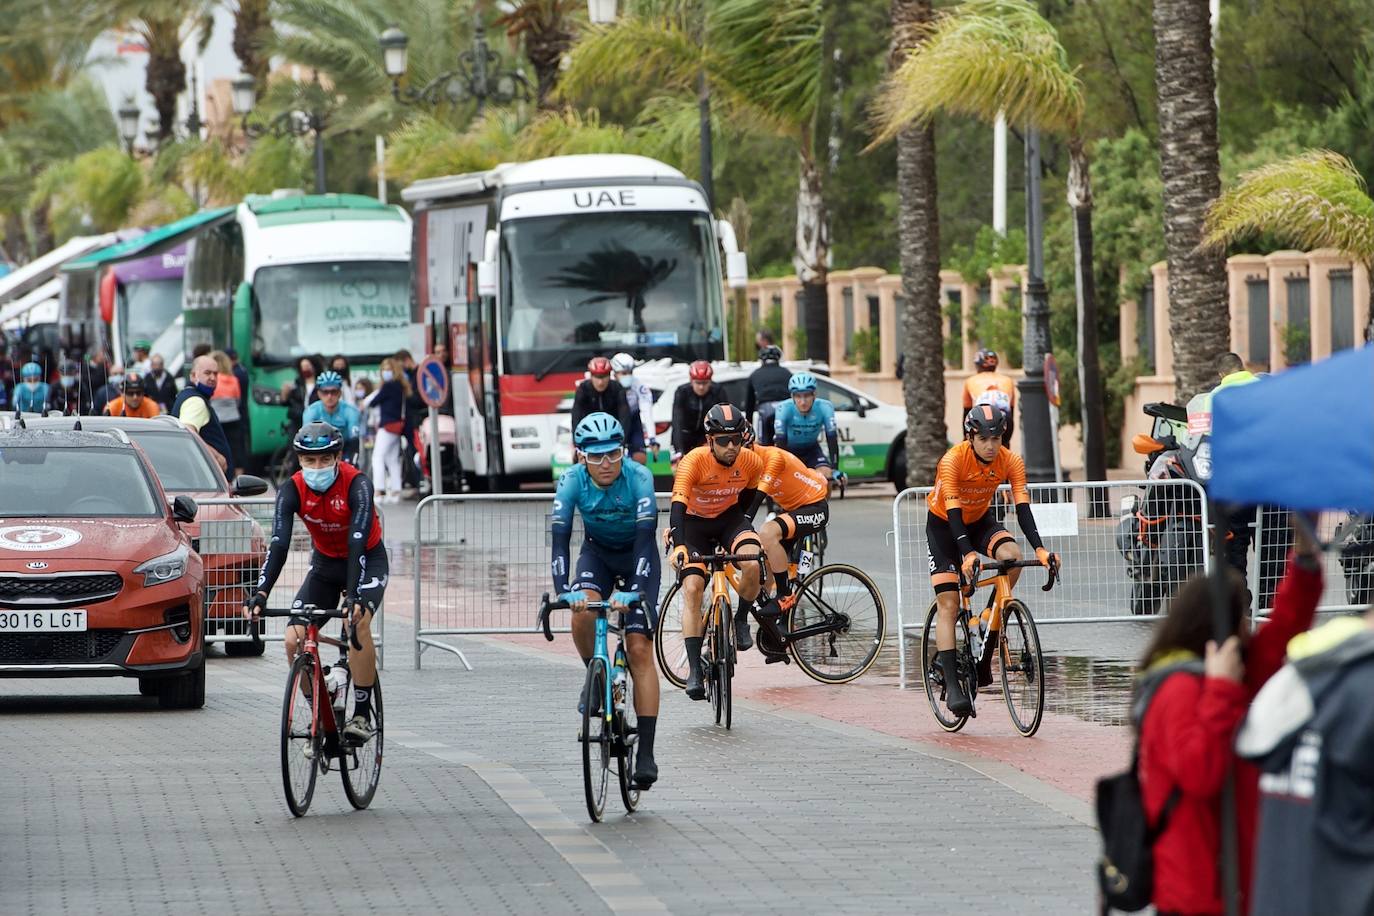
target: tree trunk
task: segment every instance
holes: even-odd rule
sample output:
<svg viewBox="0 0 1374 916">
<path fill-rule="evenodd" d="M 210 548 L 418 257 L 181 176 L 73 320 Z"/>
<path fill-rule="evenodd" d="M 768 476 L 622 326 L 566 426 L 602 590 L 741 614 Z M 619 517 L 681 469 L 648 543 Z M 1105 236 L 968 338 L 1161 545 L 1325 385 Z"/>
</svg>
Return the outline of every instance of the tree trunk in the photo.
<svg viewBox="0 0 1374 916">
<path fill-rule="evenodd" d="M 1177 399 L 1181 403 L 1216 384 L 1216 356 L 1230 349 L 1228 298 L 1223 252 L 1201 247 L 1203 219 L 1209 205 L 1220 193 L 1216 91 L 1208 4 L 1197 0 L 1153 0 L 1153 16 L 1156 45 L 1155 69 L 1158 98 L 1161 176 L 1163 180 L 1164 225 L 1168 267 L 1169 316 Z"/>
<path fill-rule="evenodd" d="M 1068 202 L 1074 213 L 1075 271 L 1078 347 L 1078 371 L 1081 395 L 1081 415 L 1086 481 L 1106 480 L 1105 423 L 1103 404 L 1103 385 L 1099 356 L 1092 225 L 1093 202 L 1089 164 L 1081 138 L 1073 138 L 1069 144 Z"/>
<path fill-rule="evenodd" d="M 943 349 L 943 323 L 939 280 L 940 258 L 935 143 L 933 125 L 909 128 L 897 134 L 898 227 L 904 303 L 904 338 L 901 343 L 904 360 L 903 391 L 907 414 L 906 452 L 907 486 L 932 485 L 936 467 L 947 445 Z M 922 39 L 921 30 L 933 17 L 931 0 L 891 0 L 893 41 L 888 68 L 894 70 Z"/>
<path fill-rule="evenodd" d="M 158 116 L 157 140 L 159 145 L 173 138 L 175 132 L 177 99 L 186 88 L 186 67 L 181 58 L 180 23 L 174 19 L 144 18 L 144 24 L 149 56 L 144 87 L 152 97 Z"/>
<path fill-rule="evenodd" d="M 801 296 L 802 324 L 807 336 L 806 358 L 829 360 L 829 325 L 827 284 L 830 248 L 828 219 L 823 194 L 823 172 L 808 147 L 800 151 L 800 171 L 796 210 L 796 227 L 794 267 L 803 287 Z"/>
<path fill-rule="evenodd" d="M 542 110 L 551 110 L 559 107 L 553 98 L 560 72 L 562 58 L 572 44 L 572 35 L 554 3 L 550 20 L 535 22 L 525 34 L 526 56 L 535 72 L 537 81 L 536 94 L 537 107 Z"/>
<path fill-rule="evenodd" d="M 234 26 L 232 48 L 243 72 L 253 77 L 259 94 L 265 92 L 270 63 L 269 57 L 265 50 L 265 44 L 271 37 L 272 29 L 269 0 L 239 0 L 234 16 Z"/>
</svg>

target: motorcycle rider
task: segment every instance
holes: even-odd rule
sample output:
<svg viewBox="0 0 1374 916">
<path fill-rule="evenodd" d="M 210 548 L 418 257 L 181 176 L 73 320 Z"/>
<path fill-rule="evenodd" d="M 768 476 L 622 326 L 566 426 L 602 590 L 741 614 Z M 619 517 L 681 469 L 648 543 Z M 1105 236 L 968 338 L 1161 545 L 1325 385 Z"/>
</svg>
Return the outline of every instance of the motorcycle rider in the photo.
<svg viewBox="0 0 1374 916">
<path fill-rule="evenodd" d="M 625 389 L 630 413 L 630 425 L 625 427 L 628 451 L 633 459 L 641 464 L 647 464 L 646 447 L 652 449 L 656 459 L 659 451 L 653 414 L 653 394 L 649 387 L 634 375 L 635 361 L 630 353 L 620 352 L 611 359 L 612 369 L 621 386 Z"/>
<path fill-rule="evenodd" d="M 1194 442 L 1211 432 L 1212 418 L 1212 400 L 1216 393 L 1225 388 L 1255 383 L 1260 378 L 1247 370 L 1241 357 L 1233 352 L 1226 352 L 1216 358 L 1218 384 L 1210 390 L 1200 393 L 1189 400 L 1186 408 L 1188 416 L 1188 438 Z M 1256 510 L 1255 506 L 1248 506 L 1231 513 L 1228 520 L 1228 537 L 1226 543 L 1227 562 L 1244 575 L 1247 571 L 1247 555 L 1252 539 Z"/>
<path fill-rule="evenodd" d="M 759 351 L 760 366 L 749 375 L 744 407 L 745 416 L 752 419 L 757 411 L 756 428 L 760 445 L 772 446 L 774 438 L 774 418 L 777 403 L 791 398 L 788 386 L 791 376 L 791 371 L 781 366 L 782 352 L 777 346 L 768 344 Z"/>
<path fill-rule="evenodd" d="M 713 368 L 707 360 L 695 360 L 689 366 L 689 381 L 675 390 L 672 413 L 672 461 L 674 465 L 687 453 L 705 444 L 707 436 L 704 427 L 705 418 L 712 407 L 729 401 L 723 386 L 713 381 Z"/>
</svg>

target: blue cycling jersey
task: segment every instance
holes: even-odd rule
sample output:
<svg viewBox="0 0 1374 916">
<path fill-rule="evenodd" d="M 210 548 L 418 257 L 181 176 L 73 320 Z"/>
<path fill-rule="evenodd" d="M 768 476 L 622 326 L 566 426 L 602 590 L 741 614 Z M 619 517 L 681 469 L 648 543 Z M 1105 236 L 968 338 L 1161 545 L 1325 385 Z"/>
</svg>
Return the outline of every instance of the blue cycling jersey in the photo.
<svg viewBox="0 0 1374 916">
<path fill-rule="evenodd" d="M 327 413 L 323 401 L 316 401 L 308 406 L 303 413 L 302 425 L 314 422 L 326 422 L 338 429 L 346 441 L 359 439 L 362 431 L 362 416 L 357 408 L 341 401 L 335 413 Z"/>
<path fill-rule="evenodd" d="M 645 523 L 655 525 L 657 516 L 653 476 L 647 467 L 627 458 L 622 461 L 622 472 L 610 486 L 603 489 L 593 482 L 585 465 L 578 465 L 570 469 L 559 481 L 552 512 L 552 524 L 555 529 L 571 527 L 574 508 L 581 513 L 586 534 L 601 545 L 616 549 L 625 549 L 634 545 L 636 538 L 636 526 Z"/>
<path fill-rule="evenodd" d="M 14 405 L 18 410 L 28 413 L 40 413 L 45 410 L 50 398 L 50 387 L 47 383 L 41 382 L 34 388 L 30 388 L 27 383 L 21 382 L 15 386 Z"/>
<path fill-rule="evenodd" d="M 815 444 L 823 431 L 827 438 L 837 435 L 834 407 L 830 401 L 818 397 L 813 403 L 811 410 L 805 414 L 801 413 L 792 399 L 779 402 L 775 414 L 775 441 L 780 445 L 786 444 L 790 450 Z"/>
</svg>

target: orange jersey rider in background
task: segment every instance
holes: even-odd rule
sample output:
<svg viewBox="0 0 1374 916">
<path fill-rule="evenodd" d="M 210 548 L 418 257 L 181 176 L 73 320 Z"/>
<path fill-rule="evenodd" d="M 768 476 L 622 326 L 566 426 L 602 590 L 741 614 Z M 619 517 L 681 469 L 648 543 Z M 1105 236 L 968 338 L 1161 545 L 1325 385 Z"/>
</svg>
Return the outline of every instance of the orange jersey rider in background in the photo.
<svg viewBox="0 0 1374 916">
<path fill-rule="evenodd" d="M 999 358 L 995 351 L 986 348 L 978 351 L 974 360 L 975 367 L 978 371 L 965 381 L 962 396 L 963 415 L 965 419 L 973 407 L 979 404 L 987 403 L 1000 409 L 1005 416 L 1003 444 L 1008 446 L 1013 431 L 1016 396 L 1015 382 L 1009 377 L 998 372 Z"/>
</svg>

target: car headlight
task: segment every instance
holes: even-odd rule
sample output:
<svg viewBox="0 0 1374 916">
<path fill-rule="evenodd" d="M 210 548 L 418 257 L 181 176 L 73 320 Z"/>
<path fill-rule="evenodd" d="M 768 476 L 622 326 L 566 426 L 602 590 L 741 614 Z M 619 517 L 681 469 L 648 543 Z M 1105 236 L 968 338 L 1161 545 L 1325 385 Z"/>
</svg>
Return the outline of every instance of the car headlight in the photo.
<svg viewBox="0 0 1374 916">
<path fill-rule="evenodd" d="M 170 553 L 145 561 L 135 568 L 133 572 L 143 574 L 145 588 L 167 583 L 181 578 L 185 573 L 190 552 L 185 545 Z"/>
</svg>

